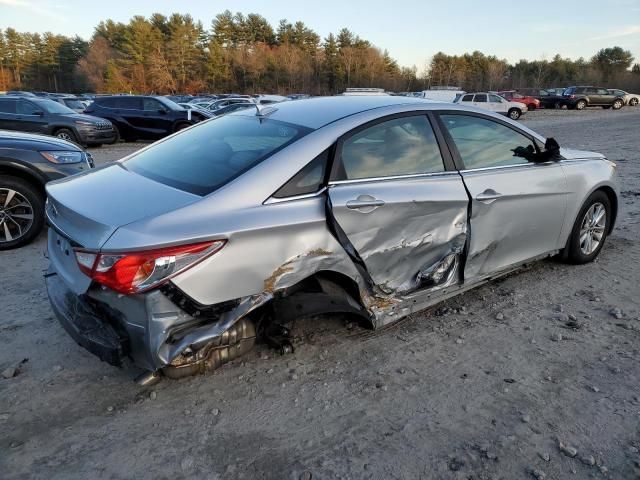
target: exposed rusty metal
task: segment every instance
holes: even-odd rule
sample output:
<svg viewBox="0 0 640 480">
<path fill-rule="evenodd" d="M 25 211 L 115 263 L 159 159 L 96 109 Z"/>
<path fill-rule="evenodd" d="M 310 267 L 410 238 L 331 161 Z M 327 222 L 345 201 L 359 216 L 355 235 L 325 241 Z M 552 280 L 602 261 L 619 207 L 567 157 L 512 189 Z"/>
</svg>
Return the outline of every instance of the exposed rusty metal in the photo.
<svg viewBox="0 0 640 480">
<path fill-rule="evenodd" d="M 256 332 L 254 322 L 247 317 L 243 317 L 230 328 L 196 351 L 188 348 L 168 365 L 162 369 L 163 375 L 174 379 L 202 373 L 208 370 L 214 370 L 238 357 L 247 353 L 253 348 L 256 338 Z"/>
</svg>

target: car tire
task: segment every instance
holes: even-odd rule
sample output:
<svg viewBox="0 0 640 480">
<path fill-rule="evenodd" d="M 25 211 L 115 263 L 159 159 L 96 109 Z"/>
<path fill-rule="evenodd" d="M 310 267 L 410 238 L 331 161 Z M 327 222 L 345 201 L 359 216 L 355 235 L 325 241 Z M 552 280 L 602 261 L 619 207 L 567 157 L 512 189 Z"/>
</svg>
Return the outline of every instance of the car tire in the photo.
<svg viewBox="0 0 640 480">
<path fill-rule="evenodd" d="M 0 225 L 0 250 L 6 250 L 16 248 L 28 244 L 39 234 L 44 224 L 44 199 L 38 188 L 31 183 L 21 178 L 12 176 L 0 176 Z M 5 208 L 5 203 L 9 194 L 13 197 L 9 202 L 9 206 Z M 31 219 L 27 218 L 30 214 Z"/>
<path fill-rule="evenodd" d="M 584 100 L 578 100 L 580 101 L 576 102 L 575 107 L 577 110 L 584 110 L 587 106 L 587 102 Z"/>
<path fill-rule="evenodd" d="M 509 118 L 510 118 L 513 120 L 517 120 L 520 118 L 521 114 L 521 113 L 520 109 L 516 108 L 510 108 L 507 114 Z"/>
<path fill-rule="evenodd" d="M 602 191 L 596 191 L 585 201 L 576 218 L 574 225 L 563 254 L 563 258 L 570 263 L 575 264 L 583 264 L 593 261 L 599 254 L 604 244 L 610 228 L 611 214 L 611 203 L 608 196 Z M 604 219 L 596 217 L 604 210 Z M 596 238 L 599 233 L 601 238 Z M 594 241 L 598 242 L 594 245 Z"/>
<path fill-rule="evenodd" d="M 554 108 L 557 109 L 562 109 L 563 107 L 563 103 L 558 101 L 554 103 Z"/>
<path fill-rule="evenodd" d="M 70 141 L 77 144 L 79 143 L 75 134 L 72 130 L 65 128 L 61 128 L 56 131 L 54 135 L 56 137 L 63 140 Z"/>
<path fill-rule="evenodd" d="M 639 99 L 634 97 L 629 100 L 629 106 L 637 106 L 639 102 Z"/>
<path fill-rule="evenodd" d="M 617 99 L 613 102 L 612 107 L 614 110 L 618 110 L 621 109 L 624 103 L 622 100 L 618 99 Z"/>
</svg>

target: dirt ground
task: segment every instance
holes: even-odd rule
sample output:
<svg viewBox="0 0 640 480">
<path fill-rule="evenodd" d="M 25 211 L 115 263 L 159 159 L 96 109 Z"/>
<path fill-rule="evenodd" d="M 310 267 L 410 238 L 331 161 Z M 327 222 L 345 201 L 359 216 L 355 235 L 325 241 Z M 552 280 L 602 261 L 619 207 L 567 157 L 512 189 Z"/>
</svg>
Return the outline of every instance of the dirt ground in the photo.
<svg viewBox="0 0 640 480">
<path fill-rule="evenodd" d="M 200 479 L 539 479 L 640 478 L 640 268 L 640 110 L 541 111 L 527 114 L 522 123 L 568 146 L 602 152 L 618 164 L 621 196 L 618 222 L 597 263 L 574 267 L 551 261 L 540 262 L 501 281 L 484 286 L 375 333 L 343 320 L 304 323 L 298 330 L 297 353 L 282 357 L 264 346 L 213 373 L 143 388 L 131 381 L 138 372 L 131 367 L 120 370 L 101 362 L 73 342 L 54 318 L 47 301 L 43 280 L 45 236 L 26 248 L 0 254 L 0 370 L 17 366 L 17 376 L 0 380 L 0 478 L 9 479 L 195 478 Z M 118 158 L 140 146 L 131 144 L 92 150 L 98 163 Z"/>
</svg>

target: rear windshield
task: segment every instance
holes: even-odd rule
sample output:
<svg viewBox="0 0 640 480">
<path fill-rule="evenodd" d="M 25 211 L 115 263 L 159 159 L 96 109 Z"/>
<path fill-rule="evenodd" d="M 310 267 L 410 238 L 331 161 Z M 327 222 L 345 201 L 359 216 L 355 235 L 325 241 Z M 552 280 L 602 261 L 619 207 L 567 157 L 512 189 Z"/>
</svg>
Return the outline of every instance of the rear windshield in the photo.
<svg viewBox="0 0 640 480">
<path fill-rule="evenodd" d="M 214 191 L 253 167 L 276 152 L 309 133 L 310 129 L 296 125 L 253 116 L 227 115 L 208 121 L 166 140 L 156 144 L 125 161 L 122 165 L 129 170 L 161 183 L 198 195 L 204 196 Z"/>
</svg>

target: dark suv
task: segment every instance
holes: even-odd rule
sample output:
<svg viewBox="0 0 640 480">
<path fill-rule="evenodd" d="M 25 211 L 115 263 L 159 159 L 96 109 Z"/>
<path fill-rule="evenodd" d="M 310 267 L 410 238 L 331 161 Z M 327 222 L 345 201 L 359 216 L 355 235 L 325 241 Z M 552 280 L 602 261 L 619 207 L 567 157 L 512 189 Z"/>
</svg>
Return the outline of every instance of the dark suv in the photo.
<svg viewBox="0 0 640 480">
<path fill-rule="evenodd" d="M 169 99 L 159 96 L 134 96 L 122 95 L 114 96 L 96 97 L 93 103 L 86 108 L 84 112 L 109 120 L 114 124 L 123 140 L 131 140 L 142 139 L 155 140 L 190 126 L 207 118 L 202 114 L 196 111 L 186 110 Z"/>
<path fill-rule="evenodd" d="M 112 124 L 104 119 L 78 113 L 67 107 L 53 100 L 36 97 L 0 96 L 0 129 L 7 130 L 14 130 L 31 133 L 37 133 L 55 136 L 62 139 L 85 145 L 98 145 L 106 143 L 114 143 L 117 139 Z"/>
<path fill-rule="evenodd" d="M 624 98 L 605 88 L 589 86 L 572 86 L 564 90 L 563 94 L 564 104 L 570 109 L 574 108 L 578 110 L 582 110 L 589 106 L 599 106 L 606 108 L 620 109 L 624 104 Z"/>
<path fill-rule="evenodd" d="M 44 225 L 45 190 L 44 186 L 47 182 L 92 169 L 94 165 L 91 156 L 73 143 L 52 137 L 15 132 L 0 131 L 0 250 L 15 248 L 24 245 L 35 238 Z"/>
</svg>

